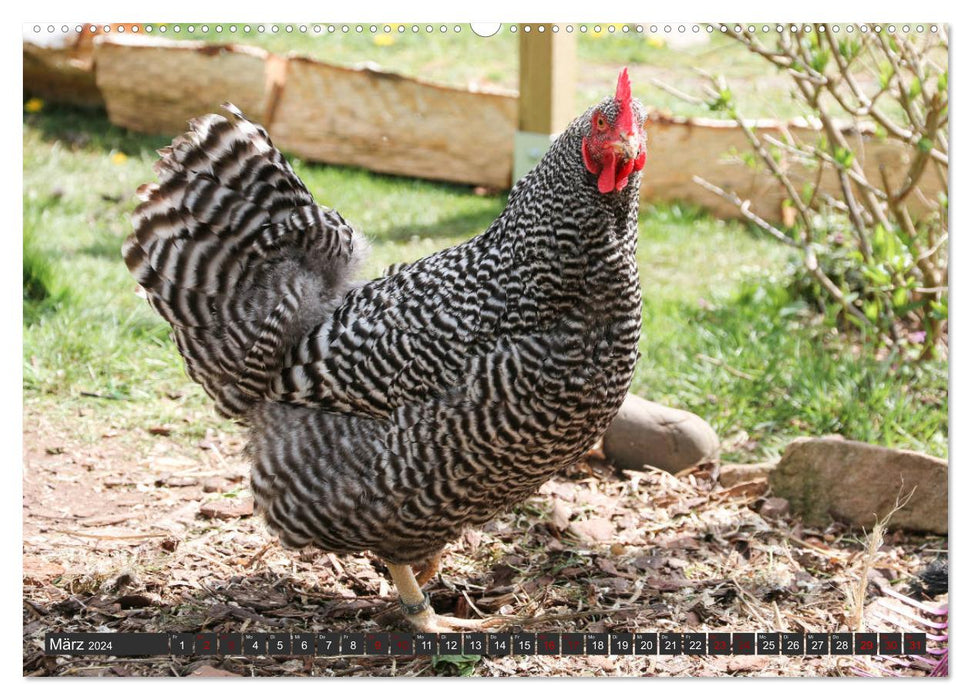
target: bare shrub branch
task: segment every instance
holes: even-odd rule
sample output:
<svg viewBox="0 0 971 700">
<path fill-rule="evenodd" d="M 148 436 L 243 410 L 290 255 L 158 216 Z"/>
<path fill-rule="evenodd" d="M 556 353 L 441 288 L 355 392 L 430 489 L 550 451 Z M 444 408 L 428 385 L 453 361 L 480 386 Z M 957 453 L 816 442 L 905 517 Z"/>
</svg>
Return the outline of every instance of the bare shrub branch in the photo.
<svg viewBox="0 0 971 700">
<path fill-rule="evenodd" d="M 726 34 L 791 78 L 798 102 L 804 109 L 807 122 L 819 124 L 818 138 L 783 128 L 781 137 L 755 129 L 754 122 L 739 113 L 729 87 L 721 76 L 709 76 L 705 102 L 714 110 L 724 112 L 735 121 L 750 144 L 756 163 L 781 185 L 796 220 L 789 220 L 787 233 L 769 222 L 775 217 L 753 211 L 751 203 L 698 177 L 694 181 L 737 206 L 741 215 L 770 236 L 801 251 L 805 269 L 821 290 L 860 326 L 871 329 L 889 346 L 923 337 L 922 358 L 946 347 L 948 198 L 933 199 L 921 189 L 927 177 L 935 177 L 946 194 L 948 162 L 948 113 L 947 32 L 897 34 L 880 25 L 859 25 L 853 33 L 833 31 L 833 25 L 819 24 L 778 33 L 771 47 L 748 29 L 728 27 Z M 904 147 L 907 166 L 902 175 L 891 177 L 882 166 L 876 179 L 866 165 L 866 145 L 892 140 Z M 857 268 L 852 283 L 829 263 L 836 256 Z M 667 91 L 697 104 L 699 99 L 665 85 Z M 840 227 L 851 233 L 849 249 L 844 236 L 832 235 Z"/>
</svg>

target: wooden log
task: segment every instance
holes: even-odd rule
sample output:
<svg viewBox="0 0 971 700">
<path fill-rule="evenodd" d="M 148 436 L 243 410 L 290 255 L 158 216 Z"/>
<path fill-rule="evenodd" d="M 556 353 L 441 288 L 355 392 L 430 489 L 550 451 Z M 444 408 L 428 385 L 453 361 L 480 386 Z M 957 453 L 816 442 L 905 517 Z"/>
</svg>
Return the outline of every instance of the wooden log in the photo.
<svg viewBox="0 0 971 700">
<path fill-rule="evenodd" d="M 91 42 L 85 35 L 72 31 L 65 34 L 59 32 L 53 35 L 45 34 L 36 35 L 32 32 L 25 32 L 23 39 L 23 88 L 25 96 L 41 98 L 48 101 L 81 106 L 102 106 L 104 102 L 95 80 Z"/>
<path fill-rule="evenodd" d="M 545 110 L 520 109 L 515 93 L 473 91 L 442 86 L 371 68 L 340 67 L 298 56 L 280 57 L 255 48 L 146 38 L 130 35 L 101 35 L 94 40 L 93 61 L 96 86 L 90 86 L 91 53 L 76 69 L 83 88 L 72 94 L 72 78 L 44 83 L 29 72 L 27 55 L 48 55 L 25 46 L 25 86 L 78 103 L 103 97 L 112 123 L 143 132 L 173 134 L 183 131 L 187 120 L 218 109 L 221 102 L 232 101 L 252 118 L 267 126 L 279 147 L 312 161 L 359 166 L 378 172 L 501 188 L 511 186 L 515 136 L 522 119 L 533 125 L 561 128 L 572 115 L 566 108 L 557 108 L 551 92 Z M 678 119 L 653 115 L 648 122 L 648 160 L 640 193 L 644 203 L 682 201 L 705 206 L 716 216 L 734 218 L 740 214 L 732 204 L 694 183 L 696 174 L 752 203 L 753 209 L 772 222 L 783 218 L 784 191 L 769 174 L 756 172 L 727 155 L 732 151 L 750 153 L 749 141 L 733 122 L 707 119 Z M 892 184 L 901 181 L 911 156 L 900 144 L 860 132 L 851 138 L 870 181 L 882 184 L 881 168 Z M 810 144 L 816 141 L 816 131 L 811 125 L 785 124 L 766 120 L 756 123 L 756 132 L 782 135 L 786 130 Z M 929 167 L 919 187 L 931 203 L 946 187 Z M 823 177 L 821 190 L 839 199 L 840 189 L 832 170 Z M 790 169 L 798 186 L 810 176 L 795 164 Z M 915 193 L 909 203 L 918 211 L 924 206 Z M 83 60 L 83 49 L 75 49 L 74 61 Z M 530 84 L 541 82 L 538 76 L 522 78 Z M 547 87 L 556 83 L 555 76 L 546 75 Z M 538 46 L 531 37 L 523 46 Z M 551 61 L 560 54 L 546 50 Z"/>
<path fill-rule="evenodd" d="M 737 193 L 742 200 L 750 200 L 754 210 L 769 221 L 780 221 L 783 217 L 784 190 L 770 173 L 756 171 L 729 155 L 732 151 L 742 155 L 752 152 L 747 138 L 732 120 L 665 118 L 654 114 L 647 122 L 648 158 L 642 182 L 641 199 L 643 203 L 682 201 L 704 206 L 719 218 L 739 218 L 738 208 L 718 195 L 702 188 L 691 179 L 697 175 L 726 191 Z M 882 186 L 881 168 L 892 184 L 900 183 L 910 163 L 908 150 L 896 141 L 882 141 L 865 132 L 852 134 L 849 140 L 857 146 L 856 158 L 862 163 L 867 177 L 876 186 Z M 803 143 L 816 144 L 820 132 L 811 125 L 799 122 L 783 123 L 773 120 L 759 120 L 754 123 L 756 133 L 763 137 L 768 134 L 782 140 L 785 131 Z M 920 184 L 924 196 L 933 203 L 944 186 L 928 167 Z M 837 199 L 843 199 L 835 170 L 828 168 L 821 181 L 821 190 Z M 798 190 L 815 176 L 795 162 L 787 167 Z M 907 203 L 916 211 L 926 210 L 926 205 L 913 194 Z"/>
<path fill-rule="evenodd" d="M 513 139 L 516 125 L 516 97 L 512 94 L 472 91 L 442 86 L 371 68 L 344 68 L 298 56 L 290 56 L 285 84 L 270 130 L 277 146 L 315 161 L 364 167 L 372 171 L 503 188 L 511 185 Z"/>
<path fill-rule="evenodd" d="M 97 84 L 104 97 L 110 122 L 145 133 L 176 134 L 184 131 L 187 120 L 218 110 L 223 102 L 232 102 L 249 117 L 264 124 L 271 121 L 274 99 L 285 70 L 285 60 L 258 48 L 191 41 L 173 41 L 131 36 L 104 36 L 96 38 L 94 54 Z"/>
</svg>

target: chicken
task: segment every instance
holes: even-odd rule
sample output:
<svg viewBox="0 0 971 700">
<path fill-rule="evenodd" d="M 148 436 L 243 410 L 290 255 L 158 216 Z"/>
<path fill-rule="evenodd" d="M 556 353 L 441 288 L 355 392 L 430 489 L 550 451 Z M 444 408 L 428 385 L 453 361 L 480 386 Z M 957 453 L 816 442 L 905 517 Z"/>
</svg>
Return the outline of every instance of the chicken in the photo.
<svg viewBox="0 0 971 700">
<path fill-rule="evenodd" d="M 189 376 L 203 386 L 221 412 L 248 426 L 253 494 L 269 527 L 287 547 L 316 546 L 337 554 L 370 550 L 387 564 L 406 617 L 418 629 L 429 631 L 476 627 L 483 622 L 436 616 L 420 586 L 434 571 L 442 548 L 469 526 L 480 525 L 532 494 L 556 472 L 580 459 L 617 413 L 632 379 L 640 333 L 641 297 L 635 257 L 639 184 L 646 157 L 645 111 L 634 98 L 626 69 L 620 75 L 615 93 L 577 119 L 557 138 L 541 162 L 513 187 L 504 211 L 483 234 L 368 281 L 353 281 L 367 250 L 366 240 L 335 211 L 317 203 L 262 129 L 228 104 L 229 118 L 212 114 L 190 122 L 190 130 L 160 152 L 157 184 L 143 185 L 123 258 L 155 310 L 170 323 Z"/>
</svg>

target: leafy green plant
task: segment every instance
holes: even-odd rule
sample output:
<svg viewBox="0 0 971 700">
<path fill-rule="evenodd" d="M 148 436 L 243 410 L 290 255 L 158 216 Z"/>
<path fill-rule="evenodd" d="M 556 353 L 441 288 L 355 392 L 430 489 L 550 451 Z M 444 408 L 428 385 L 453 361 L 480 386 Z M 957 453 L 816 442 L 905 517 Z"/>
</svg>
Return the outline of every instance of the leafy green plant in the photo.
<svg viewBox="0 0 971 700">
<path fill-rule="evenodd" d="M 473 675 L 476 664 L 480 661 L 482 657 L 477 655 L 443 655 L 432 657 L 432 665 L 438 675 L 456 676 L 467 677 Z"/>
<path fill-rule="evenodd" d="M 734 94 L 723 78 L 711 76 L 707 105 L 737 121 L 753 150 L 738 160 L 771 174 L 786 191 L 784 223 L 778 226 L 738 196 L 696 176 L 695 181 L 737 205 L 741 214 L 763 231 L 801 252 L 801 278 L 796 285 L 800 294 L 822 305 L 837 303 L 841 320 L 865 330 L 887 347 L 918 346 L 923 360 L 941 352 L 947 345 L 948 237 L 948 196 L 927 197 L 921 188 L 929 179 L 946 186 L 948 167 L 948 35 L 944 29 L 898 34 L 881 25 L 839 26 L 821 24 L 782 27 L 771 45 L 744 27 L 725 27 L 724 32 L 792 78 L 795 99 L 802 105 L 806 123 L 818 125 L 818 136 L 811 139 L 793 129 L 760 132 L 738 111 Z M 892 140 L 902 146 L 904 172 L 895 178 L 879 167 L 879 178 L 865 168 L 866 144 Z M 828 193 L 824 184 L 835 181 L 839 196 Z"/>
</svg>

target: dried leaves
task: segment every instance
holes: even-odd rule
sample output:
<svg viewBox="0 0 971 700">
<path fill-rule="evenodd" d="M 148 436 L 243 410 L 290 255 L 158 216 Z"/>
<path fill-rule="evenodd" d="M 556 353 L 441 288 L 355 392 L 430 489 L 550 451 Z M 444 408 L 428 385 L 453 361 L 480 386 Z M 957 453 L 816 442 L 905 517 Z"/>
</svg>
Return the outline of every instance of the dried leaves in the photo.
<svg viewBox="0 0 971 700">
<path fill-rule="evenodd" d="M 187 632 L 306 631 L 373 631 L 404 626 L 382 563 L 366 555 L 338 556 L 313 550 L 285 551 L 266 533 L 245 492 L 246 467 L 238 441 L 212 434 L 192 452 L 130 454 L 126 449 L 74 444 L 67 436 L 51 436 L 63 449 L 51 454 L 40 448 L 31 453 L 31 480 L 25 481 L 24 668 L 26 675 L 429 675 L 435 672 L 429 659 L 223 657 L 154 661 L 49 658 L 38 652 L 48 629 Z M 721 487 L 706 469 L 675 476 L 659 471 L 617 473 L 594 456 L 543 486 L 540 494 L 478 530 L 470 531 L 446 550 L 441 572 L 426 587 L 438 612 L 474 616 L 476 611 L 509 616 L 511 629 L 578 631 L 719 631 L 772 629 L 830 631 L 846 629 L 845 586 L 853 582 L 864 545 L 835 527 L 825 532 L 805 531 L 767 497 L 765 481 L 757 478 Z M 669 657 L 563 657 L 482 658 L 473 666 L 475 675 L 831 675 L 839 672 L 829 659 Z M 935 556 L 920 550 L 925 541 L 887 536 L 871 565 L 891 580 L 904 579 Z"/>
</svg>

